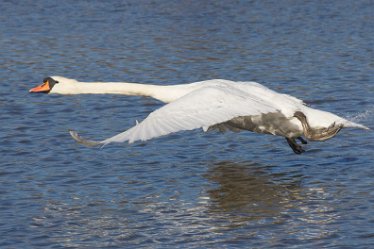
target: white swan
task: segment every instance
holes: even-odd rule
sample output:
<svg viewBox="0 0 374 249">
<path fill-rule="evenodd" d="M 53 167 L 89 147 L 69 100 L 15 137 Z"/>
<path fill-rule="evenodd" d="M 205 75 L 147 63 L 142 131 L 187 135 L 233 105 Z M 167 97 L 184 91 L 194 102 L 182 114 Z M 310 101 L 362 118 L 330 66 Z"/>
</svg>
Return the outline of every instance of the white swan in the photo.
<svg viewBox="0 0 374 249">
<path fill-rule="evenodd" d="M 256 132 L 281 136 L 285 137 L 288 143 L 295 153 L 299 154 L 305 151 L 302 146 L 296 143 L 296 139 L 300 140 L 303 144 L 307 143 L 306 139 L 314 141 L 324 141 L 336 135 L 342 128 L 349 127 L 370 129 L 363 125 L 349 121 L 329 112 L 311 108 L 305 105 L 303 101 L 289 95 L 278 93 L 256 82 L 236 82 L 218 79 L 186 84 L 162 86 L 133 83 L 107 82 L 82 82 L 58 76 L 45 78 L 42 85 L 32 88 L 29 92 L 39 92 L 63 94 L 117 94 L 147 96 L 152 97 L 168 104 L 149 114 L 147 118 L 133 127 L 117 135 L 102 141 L 93 141 L 82 138 L 74 131 L 69 131 L 73 138 L 78 142 L 88 146 L 105 145 L 114 142 L 127 142 L 132 143 L 139 140 L 143 141 L 183 130 L 189 130 L 201 128 L 205 131 L 215 129 L 222 131 L 230 130 L 235 131 L 247 130 Z"/>
</svg>

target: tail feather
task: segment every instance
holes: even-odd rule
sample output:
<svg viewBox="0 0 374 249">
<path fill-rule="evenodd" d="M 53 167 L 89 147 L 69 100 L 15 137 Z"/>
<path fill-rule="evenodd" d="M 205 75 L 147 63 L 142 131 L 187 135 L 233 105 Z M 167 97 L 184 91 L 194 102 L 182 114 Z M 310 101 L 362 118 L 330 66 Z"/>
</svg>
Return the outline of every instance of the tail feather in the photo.
<svg viewBox="0 0 374 249">
<path fill-rule="evenodd" d="M 347 121 L 343 124 L 345 128 L 346 127 L 359 128 L 361 129 L 370 130 L 371 130 L 370 128 L 364 125 L 360 124 L 350 121 L 346 120 Z"/>
</svg>

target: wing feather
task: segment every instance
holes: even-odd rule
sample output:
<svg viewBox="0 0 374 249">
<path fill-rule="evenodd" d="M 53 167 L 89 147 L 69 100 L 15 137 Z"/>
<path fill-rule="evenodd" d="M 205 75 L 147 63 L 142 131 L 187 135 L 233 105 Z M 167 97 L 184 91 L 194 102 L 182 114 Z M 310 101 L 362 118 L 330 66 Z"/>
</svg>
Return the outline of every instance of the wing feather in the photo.
<svg viewBox="0 0 374 249">
<path fill-rule="evenodd" d="M 239 88 L 220 86 L 210 86 L 198 89 L 186 95 L 175 101 L 168 104 L 153 112 L 144 120 L 126 131 L 100 142 L 103 145 L 114 142 L 127 142 L 132 143 L 139 140 L 143 141 L 168 134 L 184 130 L 191 130 L 199 128 L 204 128 L 227 121 L 238 116 L 257 115 L 264 113 L 273 112 L 278 110 L 272 104 L 249 93 Z"/>
<path fill-rule="evenodd" d="M 220 82 L 220 84 L 206 86 L 193 91 L 151 113 L 141 122 L 123 132 L 102 141 L 94 141 L 85 139 L 80 136 L 74 131 L 69 131 L 73 138 L 78 142 L 88 146 L 104 145 L 115 142 L 127 142 L 132 143 L 136 141 L 142 141 L 184 130 L 191 130 L 201 128 L 205 131 L 211 126 L 228 121 L 236 117 L 243 116 L 259 115 L 266 113 L 279 111 L 279 107 L 274 105 L 270 98 L 266 98 L 260 95 L 258 91 L 251 92 L 240 84 L 233 84 L 229 82 Z"/>
</svg>

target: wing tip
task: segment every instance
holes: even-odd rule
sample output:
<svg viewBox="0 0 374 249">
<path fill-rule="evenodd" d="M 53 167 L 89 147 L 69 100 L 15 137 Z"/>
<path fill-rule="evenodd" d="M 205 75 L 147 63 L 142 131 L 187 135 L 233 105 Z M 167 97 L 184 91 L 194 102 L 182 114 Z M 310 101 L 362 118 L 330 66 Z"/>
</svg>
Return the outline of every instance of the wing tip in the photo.
<svg viewBox="0 0 374 249">
<path fill-rule="evenodd" d="M 101 142 L 90 140 L 88 140 L 82 137 L 74 130 L 69 130 L 69 132 L 73 139 L 78 143 L 84 145 L 88 147 L 95 147 L 103 145 L 103 143 Z"/>
</svg>

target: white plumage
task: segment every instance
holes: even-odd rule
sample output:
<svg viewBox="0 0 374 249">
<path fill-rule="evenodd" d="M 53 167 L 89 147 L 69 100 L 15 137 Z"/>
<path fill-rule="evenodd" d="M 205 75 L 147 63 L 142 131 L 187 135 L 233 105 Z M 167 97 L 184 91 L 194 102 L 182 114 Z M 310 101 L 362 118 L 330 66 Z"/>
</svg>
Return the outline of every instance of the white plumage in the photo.
<svg viewBox="0 0 374 249">
<path fill-rule="evenodd" d="M 215 86 L 206 86 L 191 92 L 151 113 L 145 120 L 128 130 L 114 137 L 104 140 L 103 143 L 120 142 L 128 141 L 131 143 L 138 140 L 144 141 L 156 137 L 184 130 L 191 130 L 199 128 L 204 128 L 204 130 L 213 125 L 227 121 L 239 116 L 258 115 L 265 113 L 278 111 L 272 105 L 250 94 L 239 87 L 228 87 L 228 83 L 224 82 Z"/>
<path fill-rule="evenodd" d="M 240 130 L 248 130 L 263 133 L 284 136 L 297 154 L 303 152 L 302 148 L 294 142 L 295 138 L 300 138 L 304 135 L 311 140 L 325 140 L 333 136 L 343 127 L 353 127 L 367 129 L 367 127 L 347 120 L 331 113 L 311 108 L 305 105 L 303 101 L 292 96 L 278 93 L 256 82 L 235 82 L 227 80 L 211 80 L 187 84 L 162 86 L 131 83 L 108 83 L 98 82 L 84 83 L 57 76 L 48 79 L 55 81 L 48 93 L 71 94 L 96 94 L 100 93 L 150 96 L 168 104 L 152 112 L 143 121 L 138 123 L 133 127 L 117 135 L 99 142 L 92 141 L 81 138 L 76 132 L 70 131 L 73 138 L 86 145 L 104 145 L 115 142 L 127 142 L 132 143 L 139 140 L 143 141 L 183 130 L 190 130 L 201 128 L 205 131 L 209 128 Z M 305 121 L 294 113 L 300 113 L 306 117 Z M 34 87 L 30 92 L 36 92 Z"/>
</svg>

